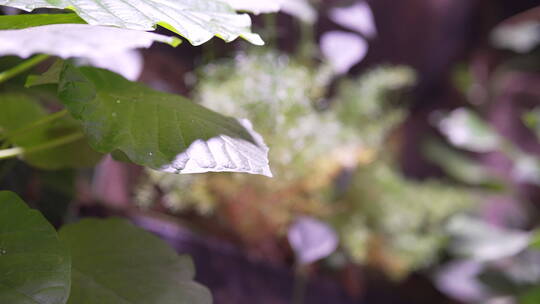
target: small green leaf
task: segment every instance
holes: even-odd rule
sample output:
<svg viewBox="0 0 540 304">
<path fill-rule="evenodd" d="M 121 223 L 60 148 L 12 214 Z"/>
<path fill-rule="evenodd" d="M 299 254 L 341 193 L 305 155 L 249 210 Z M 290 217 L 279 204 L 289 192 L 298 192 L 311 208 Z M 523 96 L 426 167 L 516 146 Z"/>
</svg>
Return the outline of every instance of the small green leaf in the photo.
<svg viewBox="0 0 540 304">
<path fill-rule="evenodd" d="M 28 88 L 33 86 L 49 84 L 56 84 L 59 82 L 60 74 L 63 68 L 64 64 L 63 60 L 57 60 L 46 72 L 40 75 L 29 75 L 24 86 Z"/>
<path fill-rule="evenodd" d="M 465 149 L 470 151 L 482 153 L 497 150 L 501 145 L 501 138 L 484 119 L 479 116 L 472 110 L 465 108 L 459 108 L 449 113 L 445 118 L 440 121 L 439 128 L 443 134 L 447 137 L 450 142 L 457 147 Z"/>
<path fill-rule="evenodd" d="M 540 107 L 535 107 L 535 108 L 529 111 L 525 112 L 522 116 L 522 120 L 525 125 L 535 133 L 537 137 L 540 137 Z"/>
<path fill-rule="evenodd" d="M 440 166 L 448 175 L 460 181 L 474 185 L 480 185 L 493 188 L 494 189 L 502 189 L 503 185 L 503 182 L 495 176 L 484 166 L 478 163 L 473 159 L 468 157 L 463 153 L 450 148 L 438 140 L 434 139 L 431 139 L 425 143 L 422 149 L 428 159 Z"/>
<path fill-rule="evenodd" d="M 535 287 L 522 294 L 519 298 L 519 303 L 522 304 L 536 304 L 540 303 L 540 287 Z"/>
<path fill-rule="evenodd" d="M 504 22 L 496 27 L 490 34 L 490 39 L 493 45 L 498 48 L 507 49 L 511 50 L 515 52 L 524 54 L 533 51 L 540 43 L 540 35 L 537 34 L 540 30 L 540 23 L 536 17 L 533 17 L 528 20 L 523 20 L 520 22 Z"/>
<path fill-rule="evenodd" d="M 38 211 L 30 209 L 18 196 L 11 192 L 0 191 L 0 303 L 13 304 L 59 304 L 66 303 L 70 288 L 70 256 L 65 246 L 61 243 L 55 230 Z"/>
<path fill-rule="evenodd" d="M 20 15 L 16 15 L 0 16 L 0 30 L 6 30 L 21 29 L 31 27 L 54 24 L 83 24 L 86 22 L 80 18 L 77 14 L 24 14 Z"/>
<path fill-rule="evenodd" d="M 118 150 L 123 151 L 133 162 L 159 170 L 176 173 L 229 172 L 243 172 L 271 176 L 268 164 L 268 149 L 264 144 L 260 135 L 253 131 L 248 121 L 240 121 L 209 110 L 182 97 L 153 90 L 139 83 L 129 81 L 119 75 L 106 70 L 88 67 L 78 68 L 67 63 L 61 74 L 58 90 L 59 97 L 74 117 L 81 120 L 92 147 L 101 152 L 108 153 Z"/>
<path fill-rule="evenodd" d="M 251 20 L 248 14 L 237 14 L 228 4 L 218 0 L 114 0 L 110 1 L 96 0 L 38 0 L 34 1 L 22 0 L 0 0 L 0 5 L 12 6 L 29 12 L 36 8 L 46 8 L 69 9 L 74 11 L 89 24 L 111 26 L 129 29 L 149 31 L 154 30 L 158 24 L 184 37 L 194 45 L 199 45 L 216 36 L 228 42 L 240 37 L 258 45 L 264 44 L 260 36 L 250 32 Z"/>
<path fill-rule="evenodd" d="M 79 168 L 90 167 L 96 164 L 102 156 L 89 147 L 87 142 L 84 137 L 67 144 L 54 147 L 33 152 L 30 152 L 33 149 L 47 144 L 56 139 L 73 134 L 82 133 L 80 123 L 68 116 L 60 118 L 52 122 L 32 127 L 32 125 L 47 117 L 47 113 L 37 101 L 26 95 L 12 93 L 0 95 L 0 127 L 7 132 L 8 141 L 17 146 L 23 148 L 29 152 L 23 155 L 23 159 L 31 165 L 44 169 Z"/>
<path fill-rule="evenodd" d="M 530 240 L 529 247 L 538 250 L 540 250 L 540 229 L 536 229 L 532 231 L 532 232 Z"/>
<path fill-rule="evenodd" d="M 450 219 L 447 226 L 447 232 L 453 239 L 452 250 L 457 254 L 479 261 L 493 261 L 513 256 L 523 251 L 529 246 L 531 236 L 529 232 L 518 230 L 493 226 L 477 218 L 471 216 L 457 215 Z"/>
<path fill-rule="evenodd" d="M 86 219 L 77 223 L 64 226 L 60 231 L 61 238 L 69 246 L 72 256 L 72 288 L 68 304 L 179 304 L 183 303 L 196 304 L 211 303 L 211 295 L 206 288 L 193 281 L 194 273 L 194 267 L 190 258 L 186 256 L 178 256 L 176 252 L 160 239 L 132 225 L 125 220 L 117 219 L 100 220 L 96 219 Z"/>
</svg>

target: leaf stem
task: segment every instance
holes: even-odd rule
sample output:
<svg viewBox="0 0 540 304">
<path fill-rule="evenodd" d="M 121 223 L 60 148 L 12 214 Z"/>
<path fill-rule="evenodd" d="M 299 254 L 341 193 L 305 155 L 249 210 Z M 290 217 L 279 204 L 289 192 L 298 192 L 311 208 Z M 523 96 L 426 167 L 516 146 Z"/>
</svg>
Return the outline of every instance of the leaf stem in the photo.
<svg viewBox="0 0 540 304">
<path fill-rule="evenodd" d="M 24 61 L 18 65 L 8 70 L 4 71 L 0 73 L 0 84 L 30 69 L 40 63 L 49 58 L 51 56 L 47 55 L 41 54 Z"/>
<path fill-rule="evenodd" d="M 264 37 L 266 38 L 268 47 L 276 47 L 277 45 L 277 36 L 278 32 L 277 23 L 277 14 L 273 13 L 270 14 L 265 14 L 264 17 L 264 25 L 266 33 L 269 37 Z"/>
<path fill-rule="evenodd" d="M 50 149 L 70 143 L 78 140 L 84 137 L 84 133 L 80 132 L 75 133 L 71 134 L 61 137 L 60 137 L 45 143 L 37 146 L 27 148 L 27 149 L 21 147 L 17 147 L 6 149 L 0 150 L 0 159 L 6 159 L 38 152 L 45 150 Z"/>
<path fill-rule="evenodd" d="M 0 160 L 2 159 L 6 159 L 16 157 L 23 154 L 24 153 L 24 149 L 19 147 L 17 147 L 13 148 L 0 150 Z"/>
<path fill-rule="evenodd" d="M 297 51 L 298 57 L 304 62 L 310 66 L 314 65 L 313 64 L 313 58 L 315 55 L 315 50 L 317 49 L 314 44 L 315 38 L 315 34 L 314 30 L 313 25 L 297 19 L 300 29 L 300 42 Z"/>
<path fill-rule="evenodd" d="M 306 290 L 307 284 L 308 279 L 305 266 L 297 263 L 295 267 L 294 281 L 293 290 L 292 304 L 304 304 L 304 298 Z"/>
<path fill-rule="evenodd" d="M 49 149 L 64 145 L 78 140 L 84 137 L 84 133 L 80 132 L 79 132 L 61 137 L 58 138 L 45 143 L 44 144 L 29 148 L 24 151 L 24 154 L 29 154 Z"/>
<path fill-rule="evenodd" d="M 40 126 L 47 124 L 63 117 L 68 113 L 67 109 L 66 109 L 59 111 L 46 116 L 27 125 L 18 129 L 14 130 L 11 132 L 7 132 L 1 136 L 0 137 L 0 138 L 4 138 L 8 139 L 14 136 L 21 134 L 23 134 L 28 131 Z"/>
</svg>

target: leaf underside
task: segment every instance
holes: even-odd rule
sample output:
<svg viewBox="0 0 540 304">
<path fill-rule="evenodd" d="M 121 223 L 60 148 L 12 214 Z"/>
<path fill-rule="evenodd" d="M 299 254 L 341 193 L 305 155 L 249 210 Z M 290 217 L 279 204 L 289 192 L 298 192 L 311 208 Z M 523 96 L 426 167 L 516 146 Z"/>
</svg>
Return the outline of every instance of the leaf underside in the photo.
<svg viewBox="0 0 540 304">
<path fill-rule="evenodd" d="M 53 55 L 64 58 L 75 57 L 102 57 L 137 48 L 148 48 L 155 42 L 167 43 L 176 47 L 181 41 L 177 38 L 148 32 L 102 26 L 93 26 L 86 24 L 52 24 L 21 29 L 0 31 L 0 56 L 7 55 L 16 55 L 24 58 L 34 54 L 41 53 Z"/>
<path fill-rule="evenodd" d="M 110 26 L 138 30 L 150 31 L 155 29 L 156 25 L 162 26 L 184 37 L 194 45 L 200 45 L 216 36 L 228 42 L 232 41 L 239 37 L 243 38 L 258 46 L 264 44 L 260 36 L 250 31 L 251 21 L 249 15 L 236 13 L 227 3 L 216 0 L 0 0 L 0 5 L 10 6 L 27 11 L 31 11 L 37 8 L 46 8 L 69 9 L 74 11 L 89 24 Z"/>
</svg>

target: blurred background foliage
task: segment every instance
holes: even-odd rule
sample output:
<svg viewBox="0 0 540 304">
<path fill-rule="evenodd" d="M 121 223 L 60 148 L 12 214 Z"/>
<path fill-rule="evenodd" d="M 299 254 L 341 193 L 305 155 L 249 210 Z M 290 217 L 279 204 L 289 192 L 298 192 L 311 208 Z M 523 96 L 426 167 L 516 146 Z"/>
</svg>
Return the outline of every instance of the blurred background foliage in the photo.
<svg viewBox="0 0 540 304">
<path fill-rule="evenodd" d="M 108 215 L 135 208 L 181 223 L 212 244 L 217 238 L 235 244 L 247 259 L 295 270 L 295 276 L 331 277 L 355 304 L 362 300 L 372 303 L 540 303 L 540 148 L 540 8 L 535 0 L 519 2 L 470 0 L 397 2 L 388 0 L 366 1 L 295 1 L 287 2 L 281 13 L 254 17 L 256 31 L 263 33 L 268 45 L 259 49 L 239 43 L 225 45 L 214 41 L 198 49 L 184 44 L 174 51 L 157 47 L 132 55 L 142 71 L 138 79 L 158 89 L 189 94 L 193 100 L 226 115 L 249 118 L 268 146 L 273 178 L 238 174 L 173 175 L 104 159 L 95 171 L 43 171 L 12 161 L 0 163 L 0 187 L 16 190 L 57 225 L 76 214 Z M 227 267 L 210 263 L 210 257 L 193 253 L 195 261 L 218 303 L 251 303 L 243 300 L 245 281 L 240 277 L 236 292 L 222 290 L 234 288 L 226 284 L 218 285 L 216 277 L 227 278 Z M 307 254 L 290 242 L 298 219 L 305 217 L 336 232 L 318 236 L 314 224 L 298 234 L 322 244 L 330 237 L 338 239 L 337 248 L 305 248 L 319 252 Z M 300 256 L 316 256 L 324 260 L 300 267 Z M 46 89 L 32 93 L 47 100 Z M 220 252 L 210 256 L 217 260 L 228 255 Z M 289 299 L 264 302 L 259 303 L 290 303 Z M 312 286 L 305 289 L 307 294 L 319 292 Z"/>
<path fill-rule="evenodd" d="M 446 240 L 442 227 L 448 217 L 473 206 L 472 194 L 469 189 L 437 181 L 409 181 L 397 170 L 393 155 L 391 134 L 405 118 L 408 92 L 415 83 L 415 72 L 406 66 L 381 66 L 370 70 L 355 78 L 339 79 L 334 95 L 327 96 L 331 75 L 325 65 L 315 68 L 302 65 L 292 57 L 285 54 L 258 51 L 236 55 L 233 60 L 209 64 L 198 71 L 198 82 L 194 90 L 194 99 L 212 109 L 231 116 L 249 118 L 271 148 L 270 156 L 274 178 L 238 175 L 174 175 L 148 170 L 136 189 L 135 200 L 143 206 L 160 199 L 172 211 L 194 210 L 203 215 L 208 215 L 241 205 L 245 208 L 242 213 L 228 219 L 238 235 L 248 246 L 268 237 L 277 238 L 283 235 L 296 215 L 303 214 L 325 219 L 339 232 L 344 252 L 356 262 L 376 264 L 386 270 L 391 276 L 400 277 L 433 261 Z"/>
</svg>

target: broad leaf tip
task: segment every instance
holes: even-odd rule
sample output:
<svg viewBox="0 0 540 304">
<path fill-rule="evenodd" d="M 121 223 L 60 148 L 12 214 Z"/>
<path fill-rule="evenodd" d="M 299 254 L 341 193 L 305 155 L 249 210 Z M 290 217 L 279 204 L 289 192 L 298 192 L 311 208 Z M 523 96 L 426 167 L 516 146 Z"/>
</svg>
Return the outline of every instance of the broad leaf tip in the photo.
<svg viewBox="0 0 540 304">
<path fill-rule="evenodd" d="M 172 173 L 183 174 L 213 172 L 237 172 L 263 175 L 269 177 L 273 177 L 269 166 L 268 155 L 268 148 L 259 134 L 254 131 L 249 120 L 245 119 L 238 119 L 238 121 L 247 131 L 254 141 L 223 135 L 216 136 L 206 140 L 200 139 L 192 142 L 188 148 L 177 156 L 171 163 L 159 168 L 160 171 Z"/>
</svg>

